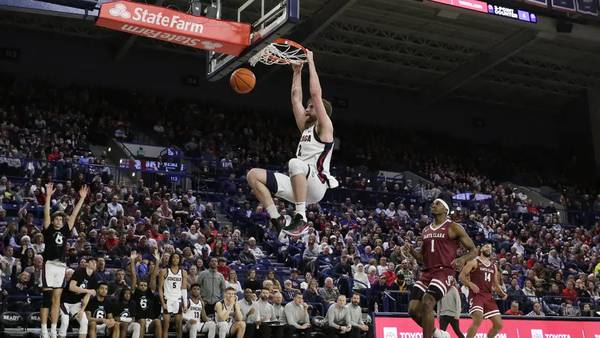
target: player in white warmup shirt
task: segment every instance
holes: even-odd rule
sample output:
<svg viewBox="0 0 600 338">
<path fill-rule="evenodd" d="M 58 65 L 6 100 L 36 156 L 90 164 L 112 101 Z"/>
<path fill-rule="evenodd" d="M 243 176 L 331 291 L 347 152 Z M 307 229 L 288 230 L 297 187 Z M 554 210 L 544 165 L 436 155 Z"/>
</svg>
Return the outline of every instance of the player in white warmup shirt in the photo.
<svg viewBox="0 0 600 338">
<path fill-rule="evenodd" d="M 170 256 L 169 261 L 168 268 L 161 270 L 159 277 L 159 296 L 163 310 L 163 331 L 162 329 L 163 338 L 168 338 L 168 334 L 171 317 L 173 315 L 175 316 L 176 330 L 177 338 L 182 338 L 182 313 L 187 310 L 187 272 L 182 270 L 180 266 L 181 262 L 181 256 L 175 253 Z"/>
<path fill-rule="evenodd" d="M 193 284 L 191 287 L 191 297 L 189 298 L 187 311 L 182 315 L 185 322 L 184 331 L 189 332 L 189 338 L 196 338 L 199 332 L 207 333 L 207 338 L 215 338 L 216 330 L 216 323 L 208 318 L 206 314 L 203 302 L 200 295 L 200 288 L 199 284 Z"/>
<path fill-rule="evenodd" d="M 310 80 L 310 97 L 305 108 L 302 101 L 302 64 L 293 65 L 293 78 L 291 94 L 293 111 L 297 126 L 302 135 L 296 151 L 296 157 L 291 159 L 288 163 L 288 170 L 289 176 L 264 169 L 254 168 L 248 172 L 247 180 L 254 194 L 270 215 L 272 225 L 291 235 L 301 235 L 307 231 L 306 222 L 306 204 L 318 203 L 323 197 L 328 188 L 336 188 L 339 184 L 329 171 L 334 144 L 333 125 L 331 119 L 332 107 L 330 103 L 322 98 L 322 91 L 315 65 L 312 51 L 307 51 L 307 56 Z M 279 213 L 273 201 L 272 194 L 295 204 L 295 214 L 289 225 Z"/>
</svg>

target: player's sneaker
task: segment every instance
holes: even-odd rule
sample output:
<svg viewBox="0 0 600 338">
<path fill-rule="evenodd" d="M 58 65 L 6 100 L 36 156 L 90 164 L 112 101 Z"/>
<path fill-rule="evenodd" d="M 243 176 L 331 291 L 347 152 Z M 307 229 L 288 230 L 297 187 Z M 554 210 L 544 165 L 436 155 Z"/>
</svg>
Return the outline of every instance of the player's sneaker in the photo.
<svg viewBox="0 0 600 338">
<path fill-rule="evenodd" d="M 290 235 L 298 236 L 302 235 L 307 232 L 308 232 L 308 227 L 301 214 L 296 214 L 293 218 L 291 223 L 287 226 L 282 229 L 283 232 Z"/>
<path fill-rule="evenodd" d="M 450 338 L 450 334 L 446 331 L 438 329 L 435 329 L 433 335 L 434 338 Z"/>
<path fill-rule="evenodd" d="M 271 218 L 270 221 L 277 231 L 278 232 L 283 228 L 289 226 L 292 220 L 290 216 L 288 215 L 281 215 L 280 217 L 276 218 Z"/>
</svg>

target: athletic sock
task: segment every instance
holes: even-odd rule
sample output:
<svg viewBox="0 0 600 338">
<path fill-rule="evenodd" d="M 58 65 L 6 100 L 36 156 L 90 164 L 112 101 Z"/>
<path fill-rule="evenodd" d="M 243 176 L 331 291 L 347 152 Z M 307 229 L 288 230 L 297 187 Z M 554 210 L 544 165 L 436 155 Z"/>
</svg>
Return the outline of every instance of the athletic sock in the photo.
<svg viewBox="0 0 600 338">
<path fill-rule="evenodd" d="M 57 324 L 52 323 L 51 326 L 50 334 L 52 338 L 56 337 L 57 335 Z"/>
<path fill-rule="evenodd" d="M 48 338 L 49 336 L 47 325 L 48 324 L 43 323 L 42 325 L 41 323 L 41 332 L 42 338 Z"/>
<path fill-rule="evenodd" d="M 275 219 L 279 218 L 281 216 L 276 207 L 274 204 L 271 205 L 267 207 L 266 206 L 266 211 L 267 211 L 270 217 L 270 218 Z"/>
<path fill-rule="evenodd" d="M 295 209 L 296 213 L 301 215 L 302 216 L 304 221 L 307 221 L 306 212 L 306 202 L 298 202 L 300 203 L 295 203 Z"/>
</svg>

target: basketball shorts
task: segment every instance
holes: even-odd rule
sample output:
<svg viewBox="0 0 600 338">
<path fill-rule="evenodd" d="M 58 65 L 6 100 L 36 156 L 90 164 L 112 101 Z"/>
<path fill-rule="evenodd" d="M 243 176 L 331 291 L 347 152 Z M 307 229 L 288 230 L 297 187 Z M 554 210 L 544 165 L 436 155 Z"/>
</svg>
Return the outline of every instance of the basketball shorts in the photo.
<svg viewBox="0 0 600 338">
<path fill-rule="evenodd" d="M 479 293 L 475 294 L 470 290 L 468 299 L 469 305 L 469 314 L 471 315 L 475 312 L 481 312 L 484 319 L 488 319 L 495 316 L 501 315 L 496 302 L 493 298 L 491 294 L 487 293 Z"/>
<path fill-rule="evenodd" d="M 305 173 L 307 180 L 307 193 L 306 204 L 314 204 L 320 202 L 328 188 L 327 181 L 322 182 L 318 175 L 318 171 L 312 166 L 304 163 L 305 169 L 302 171 Z M 267 174 L 268 187 L 275 196 L 282 198 L 292 203 L 295 203 L 291 179 L 288 175 L 276 172 L 268 171 Z M 271 183 L 269 177 L 274 175 L 274 184 Z"/>
<path fill-rule="evenodd" d="M 421 300 L 425 293 L 429 293 L 438 301 L 445 296 L 455 276 L 455 270 L 451 268 L 437 268 L 422 273 L 421 278 L 414 285 L 411 294 L 411 300 Z"/>
<path fill-rule="evenodd" d="M 72 317 L 74 316 L 81 311 L 81 303 L 79 302 L 74 304 L 66 303 L 61 303 L 60 309 L 61 309 L 62 314 L 68 315 Z"/>
<path fill-rule="evenodd" d="M 165 301 L 167 309 L 163 313 L 170 314 L 180 314 L 182 309 L 181 308 L 181 299 L 173 300 L 166 299 Z"/>
<path fill-rule="evenodd" d="M 66 336 L 70 318 L 76 318 L 76 315 L 80 312 L 82 308 L 82 304 L 79 302 L 74 304 L 66 303 L 61 303 L 60 307 L 61 313 L 61 324 L 59 330 L 59 336 Z M 88 321 L 86 315 L 82 314 L 81 318 L 77 319 L 80 325 L 79 332 L 80 335 L 84 335 L 87 333 L 88 325 Z"/>
<path fill-rule="evenodd" d="M 217 328 L 219 335 L 219 337 L 223 337 L 230 336 L 231 334 L 231 329 L 233 325 L 234 324 L 230 321 L 224 321 L 222 322 L 218 322 L 217 324 Z"/>
<path fill-rule="evenodd" d="M 66 263 L 54 260 L 45 262 L 42 274 L 42 288 L 63 288 L 64 284 L 66 269 Z"/>
</svg>

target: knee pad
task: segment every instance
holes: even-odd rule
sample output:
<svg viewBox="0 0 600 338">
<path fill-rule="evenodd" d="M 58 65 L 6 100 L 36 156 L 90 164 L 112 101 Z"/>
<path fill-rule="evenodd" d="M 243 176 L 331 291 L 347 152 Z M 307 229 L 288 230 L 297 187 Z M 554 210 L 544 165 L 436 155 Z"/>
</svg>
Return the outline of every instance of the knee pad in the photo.
<svg viewBox="0 0 600 338">
<path fill-rule="evenodd" d="M 45 290 L 47 291 L 43 291 L 42 300 L 42 308 L 51 308 L 52 302 L 52 290 Z"/>
<path fill-rule="evenodd" d="M 309 169 L 308 165 L 301 160 L 296 158 L 292 158 L 288 163 L 289 172 L 289 176 L 291 177 L 302 174 L 303 175 L 308 175 L 309 171 Z"/>
</svg>

